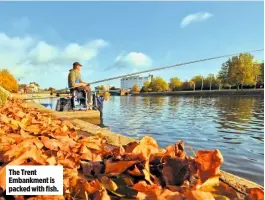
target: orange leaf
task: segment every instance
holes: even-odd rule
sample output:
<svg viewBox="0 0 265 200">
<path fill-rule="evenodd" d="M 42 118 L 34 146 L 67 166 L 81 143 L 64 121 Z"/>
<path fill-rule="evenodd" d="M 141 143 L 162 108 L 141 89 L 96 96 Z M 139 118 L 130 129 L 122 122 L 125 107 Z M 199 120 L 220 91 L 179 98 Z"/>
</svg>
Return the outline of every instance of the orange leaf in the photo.
<svg viewBox="0 0 265 200">
<path fill-rule="evenodd" d="M 39 124 L 33 124 L 35 125 L 30 125 L 25 128 L 26 131 L 34 134 L 39 134 L 40 132 L 40 128 Z"/>
<path fill-rule="evenodd" d="M 41 136 L 41 140 L 46 148 L 49 148 L 47 149 L 58 151 L 59 145 L 57 140 L 53 139 L 49 139 L 49 138 L 45 136 Z"/>
<path fill-rule="evenodd" d="M 105 164 L 105 174 L 119 174 L 123 172 L 133 165 L 139 162 L 137 161 L 113 161 L 107 160 Z"/>
<path fill-rule="evenodd" d="M 208 150 L 201 150 L 196 153 L 196 157 L 195 160 L 198 165 L 199 176 L 200 176 L 202 182 L 206 181 L 209 178 L 220 174 L 220 168 L 223 162 L 223 157 L 219 150 L 212 150 L 214 151 Z"/>
<path fill-rule="evenodd" d="M 140 144 L 133 149 L 132 153 L 137 154 L 142 154 L 146 160 L 147 159 L 148 159 L 151 154 L 154 154 L 159 152 L 158 145 L 156 141 L 151 137 L 147 136 L 145 136 L 145 138 L 144 136 L 140 142 Z"/>
<path fill-rule="evenodd" d="M 187 199 L 192 200 L 215 200 L 215 199 L 211 193 L 209 192 L 205 192 L 194 190 L 186 194 Z"/>
<path fill-rule="evenodd" d="M 262 189 L 258 188 L 252 188 L 247 190 L 248 194 L 248 198 L 252 200 L 264 200 L 264 191 Z"/>
<path fill-rule="evenodd" d="M 28 198 L 27 200 L 65 200 L 65 197 L 63 196 L 54 196 L 48 195 L 50 196 L 37 196 Z"/>
</svg>

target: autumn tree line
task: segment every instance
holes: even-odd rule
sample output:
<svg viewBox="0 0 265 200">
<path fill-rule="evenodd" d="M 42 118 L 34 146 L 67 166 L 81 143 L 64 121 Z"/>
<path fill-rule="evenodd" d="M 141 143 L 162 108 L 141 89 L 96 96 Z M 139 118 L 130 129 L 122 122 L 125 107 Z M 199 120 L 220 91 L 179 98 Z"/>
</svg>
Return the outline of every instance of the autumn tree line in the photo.
<svg viewBox="0 0 265 200">
<path fill-rule="evenodd" d="M 160 77 L 153 78 L 152 81 L 146 81 L 141 89 L 137 85 L 133 85 L 132 92 L 160 92 L 167 91 L 190 90 L 203 90 L 232 89 L 255 88 L 260 87 L 264 85 L 264 63 L 258 63 L 254 61 L 254 56 L 250 54 L 246 53 L 241 53 L 240 55 L 231 57 L 224 63 L 222 65 L 221 69 L 217 75 L 209 74 L 206 78 L 200 75 L 194 76 L 191 80 L 181 81 L 179 77 L 174 77 L 170 79 L 169 83 L 168 83 Z"/>
</svg>

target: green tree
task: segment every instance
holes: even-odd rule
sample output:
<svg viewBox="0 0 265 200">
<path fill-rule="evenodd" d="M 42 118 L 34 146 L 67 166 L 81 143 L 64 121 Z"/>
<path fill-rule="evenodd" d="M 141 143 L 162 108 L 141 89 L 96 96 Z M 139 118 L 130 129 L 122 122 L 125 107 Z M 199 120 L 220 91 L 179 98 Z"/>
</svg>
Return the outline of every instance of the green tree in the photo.
<svg viewBox="0 0 265 200">
<path fill-rule="evenodd" d="M 215 89 L 217 89 L 219 85 L 217 79 L 214 75 L 215 74 L 209 74 L 208 77 L 205 78 L 204 84 L 204 88 L 206 88 L 210 90 Z"/>
<path fill-rule="evenodd" d="M 138 85 L 136 84 L 132 87 L 131 92 L 135 92 L 136 93 L 140 92 L 140 89 Z"/>
<path fill-rule="evenodd" d="M 152 82 L 150 84 L 150 88 L 151 88 L 153 92 L 160 92 L 167 91 L 168 89 L 168 85 L 166 81 L 165 81 L 160 77 L 155 77 L 157 78 L 153 78 Z"/>
<path fill-rule="evenodd" d="M 254 64 L 255 71 L 256 69 L 257 71 L 255 79 L 255 89 L 257 86 L 258 85 L 264 84 L 264 63 L 260 63 L 256 62 Z"/>
<path fill-rule="evenodd" d="M 173 91 L 175 91 L 181 88 L 182 84 L 181 80 L 179 78 L 175 77 L 170 79 L 169 88 Z"/>
<path fill-rule="evenodd" d="M 229 60 L 222 64 L 221 70 L 219 72 L 217 76 L 217 78 L 218 78 L 220 82 L 220 86 L 219 89 L 222 85 L 226 86 L 224 85 L 229 85 L 231 89 L 231 84 L 229 80 L 229 76 L 228 74 L 229 68 L 231 61 L 231 59 L 229 59 Z"/>
<path fill-rule="evenodd" d="M 245 86 L 246 84 L 250 85 L 254 85 L 255 83 L 256 77 L 258 76 L 259 72 L 254 66 L 254 62 L 253 61 L 254 57 L 251 54 L 247 53 L 242 53 L 238 56 L 233 56 L 230 63 L 229 61 L 229 65 L 228 74 L 229 81 L 236 85 L 239 90 L 239 88 L 240 84 L 242 89 L 244 84 Z"/>
<path fill-rule="evenodd" d="M 204 77 L 200 75 L 196 75 L 198 76 L 194 76 L 192 79 L 192 81 L 193 81 L 195 85 L 195 89 L 201 89 L 202 90 L 203 89 Z"/>
</svg>

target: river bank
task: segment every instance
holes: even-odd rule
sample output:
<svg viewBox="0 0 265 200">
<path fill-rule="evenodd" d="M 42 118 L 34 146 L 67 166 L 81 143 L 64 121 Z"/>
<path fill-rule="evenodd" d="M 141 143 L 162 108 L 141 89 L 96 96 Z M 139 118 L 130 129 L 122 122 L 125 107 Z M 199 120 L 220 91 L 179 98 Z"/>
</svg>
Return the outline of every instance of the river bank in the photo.
<svg viewBox="0 0 265 200">
<path fill-rule="evenodd" d="M 212 90 L 192 91 L 179 91 L 161 92 L 149 92 L 137 93 L 131 94 L 134 96 L 264 96 L 264 89 L 244 89 L 242 90 Z"/>
<path fill-rule="evenodd" d="M 132 142 L 136 142 L 140 145 L 142 144 L 133 138 L 127 137 L 120 134 L 115 133 L 97 126 L 83 121 L 78 119 L 72 119 L 70 118 L 66 120 L 71 122 L 74 126 L 78 128 L 78 135 L 81 136 L 98 135 L 98 134 L 102 135 L 107 139 L 106 143 L 114 146 L 119 147 L 126 145 Z M 220 179 L 223 183 L 231 186 L 238 191 L 245 193 L 243 194 L 248 194 L 249 188 L 259 188 L 264 189 L 258 185 L 254 183 L 228 173 L 221 171 L 221 175 Z M 37 109 L 37 112 L 51 114 L 51 116 L 56 117 L 54 120 L 65 120 L 65 119 L 61 119 L 57 117 L 55 112 L 50 110 L 46 108 L 31 102 L 24 102 L 23 105 L 21 104 L 26 110 L 23 110 L 23 112 L 27 112 L 27 110 L 32 112 L 37 116 L 41 116 L 32 109 L 33 108 Z M 9 120 L 13 120 L 10 118 L 4 118 L 2 114 L 2 119 L 5 124 Z M 149 148 L 148 145 L 152 144 L 146 144 L 142 147 Z M 239 196 L 243 198 L 242 194 L 238 193 Z M 21 111 L 18 116 L 22 116 Z M 165 152 L 165 149 L 160 149 L 164 152 Z M 46 147 L 51 148 L 51 145 Z M 140 150 L 145 152 L 145 149 Z M 45 140 L 45 135 L 40 138 L 44 137 Z M 46 115 L 42 115 L 44 116 L 49 117 Z M 68 124 L 69 128 L 71 125 Z M 44 143 L 45 147 L 47 145 Z M 10 111 L 14 109 L 12 109 L 12 107 Z M 27 128 L 24 129 L 27 130 Z M 18 123 L 20 122 L 15 122 Z"/>
</svg>

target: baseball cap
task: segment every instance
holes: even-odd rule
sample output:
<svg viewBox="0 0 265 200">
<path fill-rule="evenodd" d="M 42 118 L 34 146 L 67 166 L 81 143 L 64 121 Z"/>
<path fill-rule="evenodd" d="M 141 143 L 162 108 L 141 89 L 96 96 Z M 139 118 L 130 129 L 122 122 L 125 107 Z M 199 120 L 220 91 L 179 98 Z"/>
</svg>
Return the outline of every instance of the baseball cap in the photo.
<svg viewBox="0 0 265 200">
<path fill-rule="evenodd" d="M 74 61 L 73 66 L 84 66 L 79 63 L 79 62 L 75 62 Z"/>
</svg>

